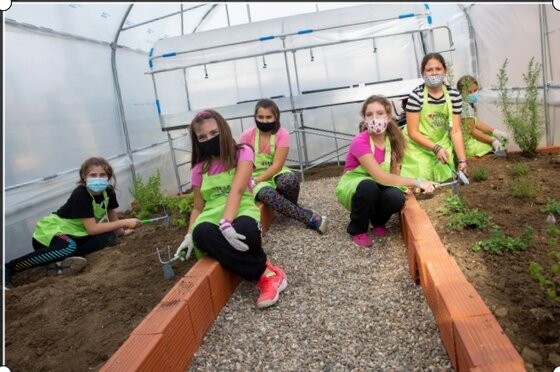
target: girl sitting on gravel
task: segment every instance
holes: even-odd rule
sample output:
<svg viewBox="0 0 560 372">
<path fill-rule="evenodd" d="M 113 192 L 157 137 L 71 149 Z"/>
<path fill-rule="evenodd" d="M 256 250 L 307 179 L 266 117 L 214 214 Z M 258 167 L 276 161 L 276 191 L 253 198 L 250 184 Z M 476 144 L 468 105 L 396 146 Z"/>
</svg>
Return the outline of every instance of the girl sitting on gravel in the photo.
<svg viewBox="0 0 560 372">
<path fill-rule="evenodd" d="M 350 213 L 350 222 L 347 227 L 347 232 L 353 236 L 353 242 L 362 247 L 370 247 L 374 244 L 368 233 L 369 224 L 372 223 L 372 234 L 377 237 L 385 237 L 388 233 L 385 225 L 393 213 L 399 212 L 404 205 L 405 195 L 408 191 L 407 187 L 418 187 L 429 193 L 434 190 L 434 182 L 400 176 L 400 165 L 403 157 L 404 147 L 404 140 L 401 131 L 392 119 L 391 106 L 389 100 L 381 96 L 373 95 L 365 100 L 361 109 L 361 115 L 367 128 L 352 139 L 346 158 L 344 172 L 335 189 L 338 200 Z"/>
<path fill-rule="evenodd" d="M 269 99 L 262 99 L 257 102 L 254 115 L 256 126 L 246 130 L 240 135 L 239 143 L 245 143 L 253 145 L 255 150 L 255 167 L 253 174 L 255 200 L 269 206 L 277 212 L 285 216 L 302 222 L 309 228 L 323 234 L 327 231 L 327 221 L 325 216 L 318 215 L 311 210 L 303 208 L 297 204 L 300 188 L 300 183 L 297 177 L 285 164 L 288 155 L 290 144 L 290 137 L 288 131 L 280 126 L 280 110 L 275 102 Z"/>
<path fill-rule="evenodd" d="M 12 274 L 36 267 L 46 265 L 48 275 L 79 273 L 87 265 L 87 260 L 82 256 L 115 244 L 117 236 L 129 235 L 133 228 L 142 226 L 140 219 L 134 218 L 119 220 L 116 211 L 119 205 L 117 201 L 114 186 L 116 181 L 112 167 L 105 159 L 98 157 L 92 157 L 83 162 L 80 168 L 78 185 L 73 191 L 66 203 L 56 211 L 38 221 L 32 238 L 33 252 L 9 262 L 5 265 L 5 288 L 12 288 L 11 278 Z"/>
<path fill-rule="evenodd" d="M 182 256 L 185 249 L 187 258 L 194 247 L 197 257 L 207 254 L 217 260 L 224 267 L 248 281 L 256 282 L 261 291 L 257 301 L 257 308 L 265 308 L 276 303 L 280 294 L 287 286 L 286 275 L 282 270 L 269 262 L 261 244 L 260 210 L 255 204 L 252 192 L 251 179 L 254 163 L 252 146 L 245 144 L 236 144 L 228 123 L 218 112 L 209 109 L 199 112 L 193 119 L 190 126 L 190 135 L 192 143 L 192 164 L 191 181 L 194 197 L 194 205 L 190 217 L 189 230 L 174 256 Z"/>
</svg>

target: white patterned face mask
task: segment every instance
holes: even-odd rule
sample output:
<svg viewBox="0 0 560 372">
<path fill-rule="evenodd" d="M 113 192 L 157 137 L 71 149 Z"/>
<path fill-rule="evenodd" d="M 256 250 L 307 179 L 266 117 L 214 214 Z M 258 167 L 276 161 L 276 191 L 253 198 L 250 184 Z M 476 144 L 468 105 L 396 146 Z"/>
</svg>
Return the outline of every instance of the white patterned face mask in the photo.
<svg viewBox="0 0 560 372">
<path fill-rule="evenodd" d="M 427 86 L 430 87 L 435 87 L 440 86 L 443 82 L 445 78 L 445 74 L 440 75 L 424 76 L 423 77 L 424 81 Z"/>
<path fill-rule="evenodd" d="M 379 118 L 381 119 L 366 120 L 365 122 L 367 126 L 368 130 L 368 133 L 373 134 L 381 134 L 385 132 L 387 128 L 388 124 L 388 122 L 387 118 Z"/>
</svg>

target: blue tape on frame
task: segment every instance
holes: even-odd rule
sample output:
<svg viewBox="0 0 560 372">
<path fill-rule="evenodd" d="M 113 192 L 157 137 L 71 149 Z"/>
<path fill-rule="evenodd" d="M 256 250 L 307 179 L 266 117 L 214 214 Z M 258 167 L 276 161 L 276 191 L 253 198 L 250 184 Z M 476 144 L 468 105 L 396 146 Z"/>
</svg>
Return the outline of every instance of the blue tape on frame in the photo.
<svg viewBox="0 0 560 372">
<path fill-rule="evenodd" d="M 151 70 L 153 68 L 153 64 L 152 60 L 149 60 L 149 66 Z"/>
<path fill-rule="evenodd" d="M 176 56 L 176 52 L 169 52 L 171 53 L 166 53 L 161 56 L 164 57 L 164 58 Z"/>
<path fill-rule="evenodd" d="M 415 16 L 414 15 L 414 13 L 409 13 L 405 14 L 402 14 L 397 17 L 400 19 L 407 18 Z"/>
<path fill-rule="evenodd" d="M 149 57 L 152 57 L 154 50 L 154 48 L 151 48 L 149 52 Z"/>
<path fill-rule="evenodd" d="M 304 30 L 297 31 L 299 32 L 297 33 L 301 35 L 302 34 L 312 33 L 313 31 L 313 29 L 306 29 Z"/>
<path fill-rule="evenodd" d="M 156 100 L 156 104 L 158 113 L 159 116 L 161 113 L 161 112 L 159 100 Z"/>
<path fill-rule="evenodd" d="M 427 18 L 428 24 L 430 24 L 431 26 L 432 22 L 432 17 L 430 14 Z"/>
<path fill-rule="evenodd" d="M 259 38 L 260 41 L 264 41 L 273 39 L 276 37 L 273 35 L 269 35 L 271 36 L 266 36 Z"/>
</svg>

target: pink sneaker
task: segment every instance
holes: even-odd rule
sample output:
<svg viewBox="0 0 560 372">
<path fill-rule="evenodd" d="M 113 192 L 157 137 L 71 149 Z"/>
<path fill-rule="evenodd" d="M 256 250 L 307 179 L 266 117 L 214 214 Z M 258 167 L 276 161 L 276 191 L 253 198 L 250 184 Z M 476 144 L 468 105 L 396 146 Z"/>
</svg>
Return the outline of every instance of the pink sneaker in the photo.
<svg viewBox="0 0 560 372">
<path fill-rule="evenodd" d="M 384 226 L 373 226 L 372 229 L 372 234 L 376 237 L 382 238 L 383 237 L 387 236 L 389 233 L 388 229 Z"/>
<path fill-rule="evenodd" d="M 256 286 L 262 289 L 257 300 L 257 308 L 262 309 L 274 305 L 278 301 L 279 295 L 287 286 L 286 274 L 279 268 L 268 262 L 266 264 L 268 269 L 277 275 L 267 277 L 264 272 Z"/>
<path fill-rule="evenodd" d="M 363 234 L 358 234 L 353 236 L 353 242 L 358 245 L 362 247 L 370 247 L 374 244 L 372 240 L 367 233 L 361 233 Z"/>
</svg>

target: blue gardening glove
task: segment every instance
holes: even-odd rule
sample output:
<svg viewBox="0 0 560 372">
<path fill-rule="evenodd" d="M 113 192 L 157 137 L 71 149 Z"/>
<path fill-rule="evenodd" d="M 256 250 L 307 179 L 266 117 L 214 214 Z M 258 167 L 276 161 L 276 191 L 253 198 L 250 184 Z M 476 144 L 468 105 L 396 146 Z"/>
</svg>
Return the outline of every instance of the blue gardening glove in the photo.
<svg viewBox="0 0 560 372">
<path fill-rule="evenodd" d="M 183 241 L 179 247 L 178 248 L 174 256 L 174 258 L 178 258 L 184 261 L 189 258 L 192 251 L 194 245 L 193 242 L 192 235 L 191 233 L 187 233 Z M 186 249 L 188 250 L 185 254 L 184 250 Z"/>
<path fill-rule="evenodd" d="M 246 251 L 250 248 L 243 242 L 240 240 L 244 240 L 247 238 L 245 236 L 236 232 L 230 221 L 225 219 L 220 220 L 220 230 L 226 239 L 232 247 L 239 251 Z"/>
</svg>

